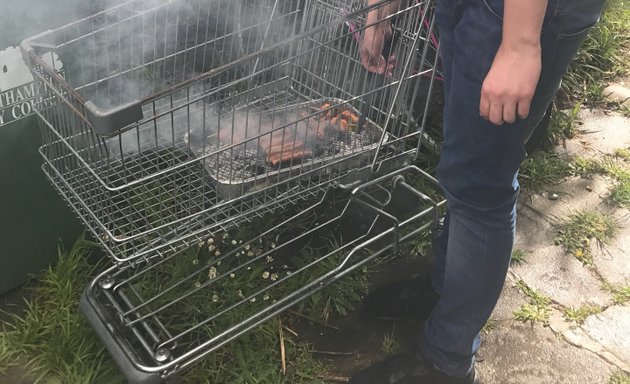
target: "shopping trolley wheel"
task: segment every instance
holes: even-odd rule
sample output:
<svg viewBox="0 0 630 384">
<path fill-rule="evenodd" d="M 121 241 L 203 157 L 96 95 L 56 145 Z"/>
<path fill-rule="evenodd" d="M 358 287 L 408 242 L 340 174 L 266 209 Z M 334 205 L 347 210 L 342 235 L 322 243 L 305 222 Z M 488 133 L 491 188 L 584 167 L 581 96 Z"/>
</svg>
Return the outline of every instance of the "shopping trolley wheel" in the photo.
<svg viewBox="0 0 630 384">
<path fill-rule="evenodd" d="M 128 353 L 124 351 L 122 346 L 118 342 L 113 333 L 113 327 L 107 326 L 102 318 L 97 312 L 89 297 L 89 287 L 82 295 L 80 301 L 79 306 L 92 328 L 106 348 L 119 370 L 125 377 L 128 384 L 158 384 L 162 383 L 171 384 L 178 384 L 182 382 L 179 376 L 174 376 L 164 380 L 159 373 L 150 373 L 139 370 L 131 361 L 128 357 Z"/>
</svg>

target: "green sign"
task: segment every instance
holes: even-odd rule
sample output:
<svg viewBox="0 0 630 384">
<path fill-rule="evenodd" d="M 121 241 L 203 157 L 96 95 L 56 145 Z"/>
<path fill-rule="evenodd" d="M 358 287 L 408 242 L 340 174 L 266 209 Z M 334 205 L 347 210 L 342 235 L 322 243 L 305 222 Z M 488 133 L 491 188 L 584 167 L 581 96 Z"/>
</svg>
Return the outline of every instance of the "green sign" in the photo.
<svg viewBox="0 0 630 384">
<path fill-rule="evenodd" d="M 36 100 L 39 96 L 39 91 L 36 83 L 32 82 L 21 86 L 0 92 L 0 126 L 2 126 L 29 116 L 34 113 L 34 107 Z"/>
</svg>

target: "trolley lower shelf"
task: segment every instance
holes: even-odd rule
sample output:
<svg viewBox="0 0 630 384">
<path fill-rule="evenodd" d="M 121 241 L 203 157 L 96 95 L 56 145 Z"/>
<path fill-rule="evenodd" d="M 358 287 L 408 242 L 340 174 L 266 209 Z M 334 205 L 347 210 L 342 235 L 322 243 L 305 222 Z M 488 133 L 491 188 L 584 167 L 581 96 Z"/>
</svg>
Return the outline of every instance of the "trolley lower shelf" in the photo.
<svg viewBox="0 0 630 384">
<path fill-rule="evenodd" d="M 260 233 L 248 233 L 243 229 L 213 234 L 198 245 L 155 262 L 139 262 L 133 265 L 114 266 L 103 272 L 88 286 L 81 300 L 81 308 L 125 376 L 130 383 L 155 383 L 176 377 L 178 373 L 257 326 L 348 274 L 358 269 L 388 251 L 396 253 L 399 243 L 431 229 L 437 223 L 438 209 L 443 202 L 434 201 L 405 182 L 403 174 L 411 172 L 434 183 L 434 179 L 417 168 L 411 166 L 352 188 L 352 192 L 323 198 L 304 209 L 283 216 L 263 216 L 258 223 L 247 227 L 260 228 Z M 393 196 L 402 193 L 411 196 L 416 209 L 397 208 Z"/>
</svg>

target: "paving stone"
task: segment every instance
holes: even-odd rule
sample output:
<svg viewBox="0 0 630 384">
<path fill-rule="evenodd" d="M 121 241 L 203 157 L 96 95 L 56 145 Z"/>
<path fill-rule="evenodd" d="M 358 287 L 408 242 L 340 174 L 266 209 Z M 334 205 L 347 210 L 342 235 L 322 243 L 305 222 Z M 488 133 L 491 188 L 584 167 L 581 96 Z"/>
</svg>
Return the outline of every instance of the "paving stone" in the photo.
<svg viewBox="0 0 630 384">
<path fill-rule="evenodd" d="M 569 141 L 576 141 L 582 144 L 585 150 L 582 154 L 591 153 L 608 154 L 613 153 L 615 149 L 622 148 L 627 148 L 630 144 L 630 130 L 628 126 L 630 123 L 630 119 L 617 112 L 584 109 L 580 112 L 578 117 L 582 124 L 581 128 L 582 132 L 577 138 Z M 578 150 L 575 154 L 580 154 Z"/>
<path fill-rule="evenodd" d="M 599 342 L 587 334 L 583 328 L 572 322 L 567 322 L 562 313 L 554 308 L 552 308 L 549 323 L 550 328 L 558 335 L 562 335 L 565 341 L 576 347 L 593 352 L 601 358 L 610 363 L 619 369 L 630 372 L 630 362 L 625 361 L 612 352 Z"/>
<path fill-rule="evenodd" d="M 490 318 L 496 321 L 501 322 L 514 319 L 513 312 L 527 302 L 525 298 L 514 285 L 514 279 L 509 277 L 508 277 L 500 298 Z"/>
<path fill-rule="evenodd" d="M 606 306 L 611 304 L 611 299 L 607 292 L 603 291 L 600 283 L 595 274 L 588 268 L 584 267 L 580 261 L 569 255 L 559 246 L 550 245 L 540 247 L 528 257 L 528 263 L 515 266 L 513 270 L 529 287 L 537 290 L 564 306 L 571 307 L 578 307 L 587 304 Z"/>
<path fill-rule="evenodd" d="M 521 323 L 511 322 L 494 330 L 484 338 L 478 357 L 480 361 L 477 366 L 483 383 L 518 384 L 583 384 L 606 383 L 611 373 L 615 368 L 592 352 L 572 346 L 558 337 L 548 328 Z"/>
<path fill-rule="evenodd" d="M 526 282 L 528 286 L 543 293 L 564 306 L 578 307 L 584 304 L 590 304 L 606 306 L 611 304 L 611 300 L 607 292 L 602 291 L 600 282 L 592 271 L 572 256 L 566 253 L 562 247 L 554 245 L 554 239 L 557 231 L 550 222 L 539 215 L 549 215 L 530 208 L 526 208 L 521 210 L 517 225 L 516 248 L 524 250 L 528 252 L 525 262 L 513 266 L 512 271 Z"/>
<path fill-rule="evenodd" d="M 616 207 L 612 206 L 605 201 L 609 195 L 612 185 L 610 179 L 604 176 L 598 175 L 594 175 L 590 178 L 572 177 L 567 179 L 560 184 L 547 187 L 545 193 L 529 196 L 525 196 L 521 201 L 528 204 L 532 209 L 537 211 L 538 215 L 552 223 L 557 224 L 563 221 L 572 214 L 578 211 L 584 210 L 597 211 L 608 214 L 614 212 Z M 550 200 L 547 196 L 551 193 L 555 193 L 559 196 L 557 200 Z"/>
<path fill-rule="evenodd" d="M 617 101 L 622 103 L 626 106 L 630 107 L 630 88 L 629 88 L 622 84 L 611 84 L 603 90 L 603 95 L 609 99 L 613 101 Z"/>
<path fill-rule="evenodd" d="M 534 196 L 525 196 L 521 197 L 519 205 L 517 209 L 518 210 L 516 227 L 517 227 L 514 249 L 523 251 L 527 254 L 535 250 L 543 244 L 554 244 L 555 230 L 552 224 L 559 221 L 560 219 L 548 213 L 553 211 L 549 208 L 538 209 L 535 205 L 541 205 L 535 201 L 539 198 L 544 199 L 539 195 Z M 544 201 L 549 201 L 545 197 Z M 555 203 L 550 202 L 551 206 Z M 528 262 L 526 255 L 526 264 Z"/>
<path fill-rule="evenodd" d="M 630 366 L 630 307 L 626 306 L 613 306 L 604 311 L 603 313 L 589 317 L 581 328 L 593 339 L 599 343 L 606 349 Z"/>
<path fill-rule="evenodd" d="M 608 281 L 615 284 L 630 284 L 630 211 L 626 210 L 619 210 L 615 215 L 617 220 L 621 227 L 613 240 L 608 245 L 598 246 L 593 244 L 592 251 L 594 264 L 601 275 Z"/>
</svg>

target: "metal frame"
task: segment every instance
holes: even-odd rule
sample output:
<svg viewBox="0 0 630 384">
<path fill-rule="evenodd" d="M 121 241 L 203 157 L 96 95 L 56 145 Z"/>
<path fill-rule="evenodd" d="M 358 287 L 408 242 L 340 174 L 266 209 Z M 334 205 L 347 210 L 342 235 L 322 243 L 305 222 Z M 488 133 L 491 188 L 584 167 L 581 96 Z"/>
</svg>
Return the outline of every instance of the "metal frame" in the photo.
<svg viewBox="0 0 630 384">
<path fill-rule="evenodd" d="M 388 3 L 384 0 L 369 7 L 353 0 L 306 0 L 302 9 L 292 0 L 262 0 L 269 10 L 263 21 L 245 20 L 240 0 L 132 0 L 118 7 L 28 40 L 21 46 L 35 76 L 43 86 L 43 95 L 36 109 L 44 142 L 40 150 L 45 174 L 115 262 L 87 287 L 80 306 L 130 383 L 153 383 L 170 378 L 234 339 L 389 250 L 397 252 L 399 243 L 437 225 L 438 208 L 442 205 L 406 183 L 403 174 L 411 172 L 437 186 L 436 179 L 410 164 L 426 139 L 424 128 L 436 71 L 437 56 L 433 56 L 431 0 L 412 1 L 382 22 L 392 22 L 397 36 L 386 54 L 395 53 L 401 62 L 391 79 L 366 74 L 359 60 L 357 35 L 366 28 L 366 13 Z M 351 239 L 343 239 L 338 248 L 240 296 L 227 298 L 222 307 L 206 308 L 199 316 L 175 327 L 166 317 L 197 294 L 212 297 L 212 287 L 229 284 L 230 275 L 267 265 L 268 257 L 343 219 L 352 205 L 372 213 L 375 221 Z M 206 260 L 176 279 L 147 291 L 139 283 L 187 260 L 188 251 L 218 236 L 272 213 L 298 206 L 303 210 L 231 248 L 229 252 Z M 249 258 L 234 257 L 324 205 L 332 191 L 344 191 L 349 197 L 341 213 Z M 134 43 L 119 37 L 123 24 L 144 32 L 148 21 L 161 20 L 176 33 L 174 40 L 154 41 L 138 55 L 133 52 Z M 386 211 L 394 188 L 404 188 L 418 197 L 422 209 L 401 218 Z M 210 13 L 190 13 L 188 6 L 199 7 L 213 3 L 236 11 L 208 36 Z M 48 67 L 41 57 L 56 54 L 62 58 L 71 49 L 87 49 L 90 61 L 71 64 L 62 69 Z M 360 116 L 358 127 L 342 132 L 324 119 L 325 114 L 346 111 Z M 287 148 L 291 156 L 277 165 L 270 165 L 270 149 L 276 136 L 284 153 Z M 118 59 L 113 73 L 108 58 L 106 68 L 98 68 L 97 48 L 104 48 L 105 56 Z M 116 94 L 126 80 L 139 80 L 138 92 L 128 95 Z M 147 69 L 161 74 L 158 84 L 145 79 Z M 308 149 L 310 155 L 295 158 L 296 148 Z M 194 59 L 211 49 L 211 61 Z M 304 279 L 297 289 L 289 290 L 296 278 Z M 268 302 L 263 297 L 277 292 L 276 301 Z M 329 270 L 313 272 L 325 263 L 331 263 Z M 199 74 L 186 63 L 203 67 Z"/>
<path fill-rule="evenodd" d="M 110 352 L 131 383 L 156 382 L 173 376 L 272 317 L 280 313 L 388 251 L 397 252 L 399 244 L 437 226 L 438 212 L 444 201 L 436 201 L 406 183 L 404 177 L 410 173 L 425 179 L 437 188 L 437 181 L 416 166 L 408 166 L 391 173 L 354 187 L 347 202 L 339 214 L 306 230 L 295 237 L 252 257 L 242 257 L 222 270 L 215 271 L 258 243 L 262 239 L 271 238 L 284 228 L 290 227 L 306 215 L 323 206 L 326 199 L 319 200 L 304 210 L 232 249 L 228 252 L 192 268 L 191 272 L 149 294 L 139 292 L 135 283 L 157 271 L 171 270 L 170 264 L 182 262 L 182 254 L 174 254 L 158 262 L 132 268 L 111 267 L 100 274 L 90 285 L 82 297 L 81 306 Z M 301 242 L 318 231 L 334 225 L 342 220 L 352 205 L 359 205 L 375 215 L 371 224 L 353 238 L 347 239 L 335 250 L 290 271 L 280 270 L 277 280 L 259 278 L 257 286 L 239 297 L 232 297 L 213 312 L 203 312 L 198 319 L 189 319 L 184 330 L 172 331 L 178 325 L 166 323 L 165 317 L 190 303 L 199 303 L 199 297 L 206 297 L 209 303 L 217 286 L 225 287 L 233 275 L 259 269 L 271 257 Z M 412 193 L 423 203 L 406 217 L 400 218 L 386 211 L 385 207 L 391 202 L 392 190 L 402 188 Z M 263 297 L 273 297 L 273 291 L 295 279 L 306 279 L 293 291 L 286 293 L 273 302 L 263 301 Z M 320 275 L 313 274 L 314 267 L 326 260 L 333 260 L 334 267 Z M 236 312 L 243 312 L 241 321 L 234 323 L 220 321 Z M 196 280 L 214 269 L 216 274 L 200 283 Z"/>
<path fill-rule="evenodd" d="M 83 91 L 94 88 L 95 81 L 76 83 L 85 77 L 84 71 L 73 75 L 71 66 L 65 67 L 66 79 L 44 64 L 39 56 L 55 52 L 63 58 L 62 50 L 87 39 L 95 39 L 123 22 L 146 21 L 134 8 L 150 0 L 136 1 L 29 40 L 22 45 L 35 75 L 44 85 L 45 101 L 35 110 L 40 118 L 44 143 L 41 150 L 47 172 L 54 185 L 72 200 L 75 210 L 92 223 L 94 235 L 101 239 L 109 255 L 118 263 L 130 262 L 176 243 L 190 246 L 191 231 L 204 226 L 206 231 L 229 224 L 231 217 L 255 216 L 261 204 L 274 211 L 284 201 L 299 202 L 301 195 L 321 194 L 330 184 L 354 174 L 357 181 L 367 165 L 376 174 L 382 162 L 397 158 L 403 163 L 414 154 L 408 143 L 422 137 L 425 113 L 417 123 L 411 114 L 418 99 L 428 107 L 435 65 L 427 61 L 427 52 L 431 43 L 429 33 L 422 25 L 428 19 L 429 0 L 415 3 L 391 16 L 401 31 L 418 24 L 413 33 L 401 33 L 393 49 L 404 61 L 393 78 L 376 85 L 376 78 L 370 83 L 357 58 L 358 46 L 352 36 L 366 26 L 361 24 L 367 9 L 350 10 L 343 0 L 309 0 L 304 10 L 290 8 L 285 14 L 272 8 L 268 22 L 256 24 L 270 41 L 256 42 L 257 51 L 250 53 L 245 49 L 230 49 L 245 52 L 243 57 L 223 59 L 219 65 L 189 79 L 166 79 L 180 82 L 140 100 L 143 120 L 123 127 L 115 127 L 107 137 L 98 134 L 90 120 Z M 367 108 L 368 130 L 339 138 L 328 132 L 316 148 L 338 148 L 336 152 L 283 163 L 278 167 L 266 166 L 263 143 L 293 130 L 292 141 L 302 134 L 304 142 L 312 141 L 312 133 L 299 127 L 311 125 L 325 113 L 338 107 L 363 112 L 367 95 L 375 102 Z M 310 110 L 297 117 L 293 111 L 301 105 L 322 103 L 333 99 L 335 104 L 324 110 Z M 231 168 L 244 149 L 249 152 L 250 175 Z M 195 41 L 190 49 L 184 38 L 182 66 L 187 55 L 208 47 Z M 185 0 L 172 0 L 156 8 L 161 12 L 169 6 L 175 7 Z M 157 63 L 154 54 L 145 66 L 133 67 L 135 71 L 145 70 Z M 211 41 L 226 40 L 230 47 L 242 39 L 219 36 Z M 272 33 L 273 26 L 283 22 L 291 30 Z M 126 102 L 115 108 L 114 114 L 124 113 L 128 106 Z M 233 132 L 244 125 L 246 133 L 237 139 Z M 114 47 L 134 45 L 114 39 Z M 299 17 L 301 21 L 301 33 L 293 36 Z M 356 25 L 352 32 L 345 27 L 349 19 Z M 93 31 L 90 35 L 77 35 L 83 28 Z M 107 76 L 95 83 L 106 84 L 111 78 Z M 112 17 L 118 22 L 110 26 L 106 21 Z M 76 34 L 57 42 L 71 31 Z M 226 132 L 227 140 L 215 140 Z M 346 146 L 352 140 L 363 144 Z M 427 90 L 418 98 L 417 89 Z M 223 2 L 228 0 L 193 0 Z M 263 127 L 263 120 L 273 122 Z"/>
</svg>

